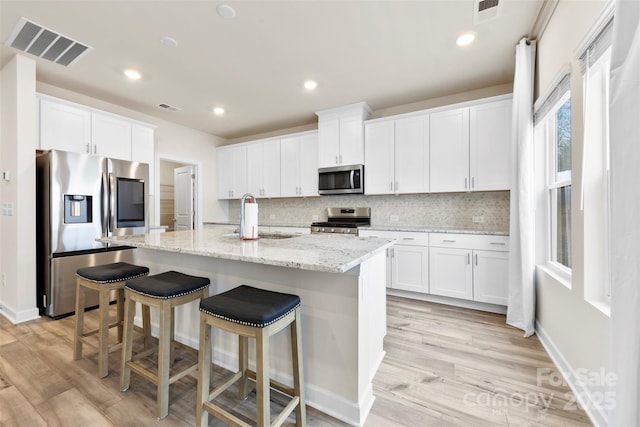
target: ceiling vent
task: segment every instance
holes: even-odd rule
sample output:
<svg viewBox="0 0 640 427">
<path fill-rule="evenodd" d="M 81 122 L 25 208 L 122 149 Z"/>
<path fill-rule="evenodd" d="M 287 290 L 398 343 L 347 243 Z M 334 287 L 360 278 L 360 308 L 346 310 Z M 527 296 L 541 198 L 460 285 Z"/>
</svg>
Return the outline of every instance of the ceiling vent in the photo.
<svg viewBox="0 0 640 427">
<path fill-rule="evenodd" d="M 498 17 L 501 11 L 501 4 L 500 0 L 474 0 L 474 13 L 473 20 L 474 24 L 479 24 Z"/>
<path fill-rule="evenodd" d="M 5 44 L 16 49 L 56 63 L 64 66 L 68 66 L 72 64 L 85 54 L 89 52 L 92 48 L 26 19 L 22 17 L 14 28 Z"/>
<path fill-rule="evenodd" d="M 159 103 L 159 107 L 167 110 L 175 112 L 176 111 L 181 111 L 181 109 L 177 107 L 165 103 L 161 103 L 160 105 Z"/>
</svg>

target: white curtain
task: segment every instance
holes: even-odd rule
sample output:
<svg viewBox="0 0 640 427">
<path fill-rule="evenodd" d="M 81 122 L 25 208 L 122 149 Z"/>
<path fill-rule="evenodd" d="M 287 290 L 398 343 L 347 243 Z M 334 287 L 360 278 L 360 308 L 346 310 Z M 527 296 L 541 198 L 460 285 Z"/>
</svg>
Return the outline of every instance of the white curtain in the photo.
<svg viewBox="0 0 640 427">
<path fill-rule="evenodd" d="M 516 60 L 513 95 L 512 132 L 512 182 L 510 196 L 510 248 L 509 271 L 509 290 L 507 314 L 507 323 L 524 330 L 525 336 L 533 335 L 535 326 L 535 293 L 534 282 L 535 274 L 534 251 L 534 211 L 534 148 L 533 125 L 533 94 L 535 59 L 535 42 L 522 39 L 516 47 Z"/>
<path fill-rule="evenodd" d="M 612 262 L 611 331 L 611 352 L 612 368 L 618 377 L 612 390 L 615 394 L 616 404 L 609 416 L 609 426 L 640 426 L 640 200 L 640 2 L 636 0 L 616 0 L 615 6 L 611 64 L 610 97 L 610 136 L 612 192 Z"/>
</svg>

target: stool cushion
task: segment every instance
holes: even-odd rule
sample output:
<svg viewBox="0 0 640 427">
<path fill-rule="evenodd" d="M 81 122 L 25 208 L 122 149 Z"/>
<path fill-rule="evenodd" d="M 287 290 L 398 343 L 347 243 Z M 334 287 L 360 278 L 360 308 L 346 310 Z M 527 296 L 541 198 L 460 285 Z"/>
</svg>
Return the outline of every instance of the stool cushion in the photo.
<svg viewBox="0 0 640 427">
<path fill-rule="evenodd" d="M 256 327 L 264 327 L 275 322 L 288 314 L 300 305 L 300 296 L 264 290 L 245 285 L 242 285 L 228 291 L 200 300 L 200 310 L 205 313 L 235 323 Z"/>
<path fill-rule="evenodd" d="M 199 291 L 203 288 L 209 286 L 210 280 L 205 277 L 199 277 L 188 275 L 174 271 L 170 271 L 162 273 L 126 281 L 125 288 L 137 293 L 147 296 L 165 299 L 173 298 Z"/>
<path fill-rule="evenodd" d="M 80 277 L 98 283 L 110 283 L 128 280 L 144 276 L 148 274 L 150 270 L 146 267 L 143 267 L 122 262 L 86 267 L 78 269 L 76 274 Z"/>
</svg>

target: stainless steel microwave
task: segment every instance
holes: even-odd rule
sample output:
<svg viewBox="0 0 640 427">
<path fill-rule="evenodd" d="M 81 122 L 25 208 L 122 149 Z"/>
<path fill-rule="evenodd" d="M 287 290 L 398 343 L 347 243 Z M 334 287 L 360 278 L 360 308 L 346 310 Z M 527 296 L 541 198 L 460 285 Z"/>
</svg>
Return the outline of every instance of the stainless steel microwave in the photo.
<svg viewBox="0 0 640 427">
<path fill-rule="evenodd" d="M 364 194 L 364 165 L 358 165 L 338 166 L 318 169 L 319 174 L 318 191 L 320 195 L 347 194 Z"/>
</svg>

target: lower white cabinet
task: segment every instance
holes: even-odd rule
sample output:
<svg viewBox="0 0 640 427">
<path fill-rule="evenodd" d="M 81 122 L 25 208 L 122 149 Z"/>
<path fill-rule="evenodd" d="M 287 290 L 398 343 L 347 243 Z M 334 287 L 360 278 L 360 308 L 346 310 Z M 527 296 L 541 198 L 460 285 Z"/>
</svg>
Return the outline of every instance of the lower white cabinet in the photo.
<svg viewBox="0 0 640 427">
<path fill-rule="evenodd" d="M 370 237 L 391 238 L 396 239 L 395 245 L 387 250 L 387 287 L 389 288 L 422 293 L 429 293 L 429 258 L 428 237 L 428 233 L 385 231 L 366 230 L 359 230 L 359 236 L 364 237 Z"/>
<path fill-rule="evenodd" d="M 505 306 L 507 305 L 508 281 L 509 237 L 500 235 L 485 235 L 367 230 L 359 230 L 359 237 L 375 237 L 396 239 L 396 243 L 387 251 L 387 287 L 391 289 L 420 293 Z"/>
<path fill-rule="evenodd" d="M 471 250 L 432 247 L 430 249 L 430 262 L 431 266 L 430 277 L 430 284 L 431 294 L 455 298 L 466 299 L 473 299 L 473 273 L 471 263 Z"/>
<path fill-rule="evenodd" d="M 508 264 L 509 252 L 487 251 L 479 250 L 481 251 L 474 251 L 474 301 L 503 305 L 507 306 L 508 300 Z"/>
<path fill-rule="evenodd" d="M 508 236 L 431 233 L 430 238 L 430 294 L 444 296 L 500 305 L 507 305 L 508 283 Z"/>
</svg>

